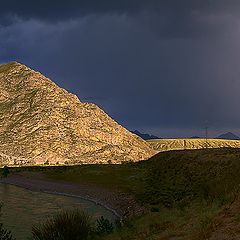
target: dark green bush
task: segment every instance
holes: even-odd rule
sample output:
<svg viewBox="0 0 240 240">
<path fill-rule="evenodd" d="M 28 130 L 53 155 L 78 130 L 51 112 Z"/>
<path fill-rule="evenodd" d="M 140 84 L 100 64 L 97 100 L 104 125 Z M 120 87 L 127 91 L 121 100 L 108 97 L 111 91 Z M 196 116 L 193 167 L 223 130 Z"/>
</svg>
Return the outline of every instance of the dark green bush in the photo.
<svg viewBox="0 0 240 240">
<path fill-rule="evenodd" d="M 6 230 L 3 225 L 4 224 L 0 222 L 0 240 L 15 240 L 15 237 L 14 239 L 10 231 Z M 2 204 L 0 204 L 0 215 L 1 217 L 1 212 Z"/>
<path fill-rule="evenodd" d="M 10 231 L 6 230 L 3 225 L 3 223 L 0 223 L 0 240 L 15 240 L 15 237 L 14 239 Z"/>
<path fill-rule="evenodd" d="M 115 228 L 118 230 L 122 228 L 123 227 L 123 223 L 121 219 L 117 218 L 114 222 Z"/>
<path fill-rule="evenodd" d="M 8 167 L 6 166 L 4 166 L 2 170 L 2 175 L 3 177 L 7 177 L 10 172 Z"/>
<path fill-rule="evenodd" d="M 62 211 L 58 213 L 52 217 L 47 219 L 45 223 L 38 225 L 32 226 L 32 236 L 34 240 L 82 240 L 89 239 L 93 232 L 92 225 L 92 221 L 90 216 L 80 210 L 69 210 L 67 211 Z"/>
<path fill-rule="evenodd" d="M 160 209 L 157 207 L 151 207 L 150 210 L 152 212 L 160 212 Z"/>
<path fill-rule="evenodd" d="M 97 228 L 96 230 L 98 234 L 108 234 L 113 232 L 114 228 L 112 223 L 107 219 L 102 216 L 97 220 Z"/>
</svg>

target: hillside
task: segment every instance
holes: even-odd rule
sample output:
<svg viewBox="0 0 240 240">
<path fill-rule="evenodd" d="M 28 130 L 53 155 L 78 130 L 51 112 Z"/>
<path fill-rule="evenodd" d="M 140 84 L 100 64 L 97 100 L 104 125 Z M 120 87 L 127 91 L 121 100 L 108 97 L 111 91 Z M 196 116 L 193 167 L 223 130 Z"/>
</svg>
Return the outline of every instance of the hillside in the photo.
<svg viewBox="0 0 240 240">
<path fill-rule="evenodd" d="M 101 109 L 93 103 L 83 103 L 74 95 L 59 87 L 49 79 L 45 77 L 41 74 L 19 63 L 14 62 L 0 66 L 0 161 L 1 165 L 24 165 L 47 164 L 68 164 L 91 163 L 106 163 L 110 161 L 114 163 L 121 163 L 121 161 L 134 161 L 146 159 L 155 153 L 145 141 L 128 131 L 112 119 Z"/>
<path fill-rule="evenodd" d="M 214 139 L 209 139 L 197 138 L 195 139 L 166 139 L 148 140 L 148 143 L 156 150 L 161 152 L 165 151 L 174 150 L 193 149 L 214 148 L 222 148 L 227 147 L 236 148 L 240 148 L 240 141 L 238 140 L 234 140 Z"/>
</svg>

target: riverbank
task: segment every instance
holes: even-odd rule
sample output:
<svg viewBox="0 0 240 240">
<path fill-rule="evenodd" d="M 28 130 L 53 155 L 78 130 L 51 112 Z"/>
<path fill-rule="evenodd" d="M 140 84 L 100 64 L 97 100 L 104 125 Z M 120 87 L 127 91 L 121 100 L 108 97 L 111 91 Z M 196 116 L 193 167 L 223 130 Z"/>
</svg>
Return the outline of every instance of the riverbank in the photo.
<svg viewBox="0 0 240 240">
<path fill-rule="evenodd" d="M 124 220 L 133 216 L 140 215 L 144 212 L 144 208 L 138 204 L 134 197 L 129 194 L 125 193 L 121 191 L 117 191 L 110 190 L 93 184 L 89 184 L 81 183 L 83 184 L 78 184 L 55 180 L 50 179 L 46 178 L 42 173 L 36 173 L 23 172 L 19 173 L 10 174 L 7 178 L 1 178 L 0 183 L 10 184 L 27 189 L 33 191 L 43 192 L 47 193 L 79 198 L 93 202 L 98 205 L 99 205 L 112 212 L 116 217 Z"/>
</svg>

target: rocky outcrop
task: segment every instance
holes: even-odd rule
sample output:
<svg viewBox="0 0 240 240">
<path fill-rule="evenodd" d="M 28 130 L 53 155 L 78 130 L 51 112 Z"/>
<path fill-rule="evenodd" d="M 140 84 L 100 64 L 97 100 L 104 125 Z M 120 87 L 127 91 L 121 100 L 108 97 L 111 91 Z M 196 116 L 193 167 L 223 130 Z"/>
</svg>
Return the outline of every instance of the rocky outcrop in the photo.
<svg viewBox="0 0 240 240">
<path fill-rule="evenodd" d="M 135 161 L 147 159 L 155 153 L 147 143 L 121 126 L 107 115 L 103 110 L 93 103 L 83 103 L 74 95 L 59 87 L 48 78 L 24 65 L 14 62 L 0 66 L 0 164 L 17 165 L 54 164 L 106 163 L 108 162 L 117 163 L 124 161 Z"/>
</svg>

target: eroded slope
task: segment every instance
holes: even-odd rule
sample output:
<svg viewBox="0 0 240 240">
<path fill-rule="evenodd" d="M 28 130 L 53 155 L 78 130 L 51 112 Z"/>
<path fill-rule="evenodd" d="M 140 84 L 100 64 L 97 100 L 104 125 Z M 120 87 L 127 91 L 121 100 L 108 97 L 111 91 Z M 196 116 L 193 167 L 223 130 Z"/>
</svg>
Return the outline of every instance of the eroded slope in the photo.
<svg viewBox="0 0 240 240">
<path fill-rule="evenodd" d="M 83 103 L 74 95 L 59 87 L 50 80 L 39 73 L 32 70 L 24 65 L 14 62 L 0 66 L 0 163 L 5 164 L 60 164 L 95 163 L 111 161 L 118 164 L 122 161 L 134 161 L 146 159 L 155 153 L 145 141 L 131 133 L 118 124 L 113 120 L 97 106 L 91 103 Z"/>
</svg>

